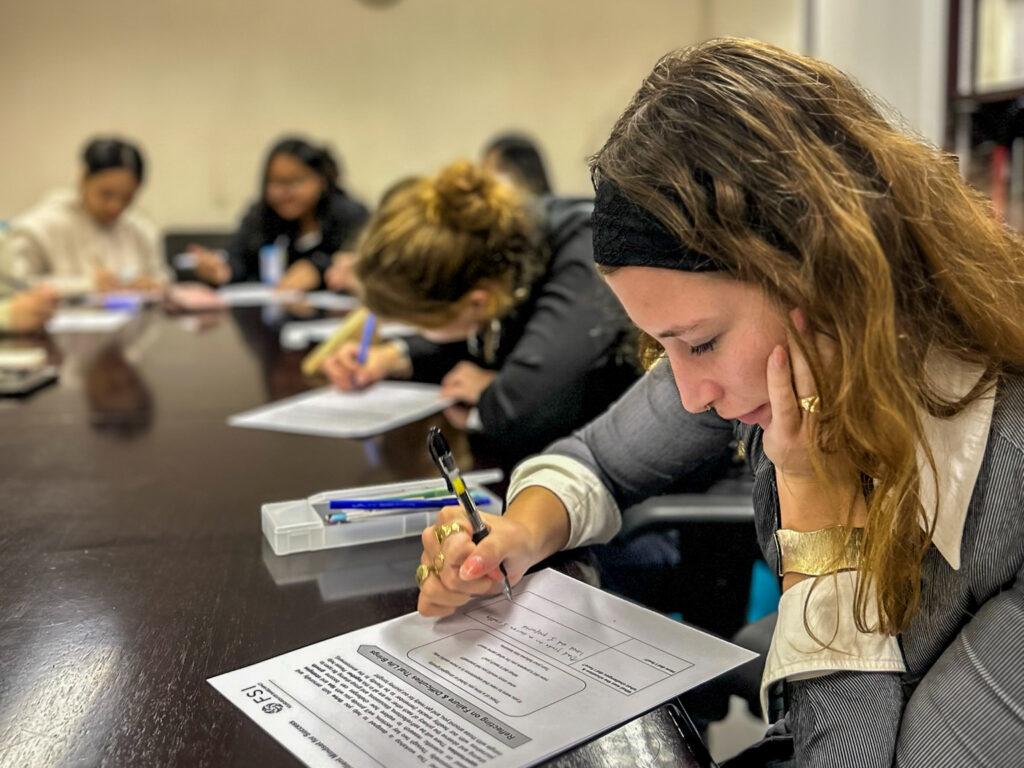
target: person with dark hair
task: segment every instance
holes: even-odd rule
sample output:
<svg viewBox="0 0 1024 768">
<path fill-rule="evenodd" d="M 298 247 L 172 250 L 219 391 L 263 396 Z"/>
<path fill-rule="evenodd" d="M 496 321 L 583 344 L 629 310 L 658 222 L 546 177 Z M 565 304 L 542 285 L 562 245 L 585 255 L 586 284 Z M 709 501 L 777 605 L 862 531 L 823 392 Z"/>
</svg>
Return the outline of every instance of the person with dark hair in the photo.
<svg viewBox="0 0 1024 768">
<path fill-rule="evenodd" d="M 54 193 L 41 203 L 12 221 L 8 247 L 11 274 L 20 279 L 45 280 L 68 291 L 158 288 L 167 282 L 169 274 L 159 255 L 155 230 L 146 218 L 130 207 L 145 177 L 145 163 L 140 150 L 134 145 L 116 137 L 99 137 L 87 142 L 81 156 L 83 167 L 77 190 L 62 190 Z"/>
<path fill-rule="evenodd" d="M 358 292 L 358 280 L 355 274 L 355 270 L 358 254 L 353 251 L 345 251 L 335 254 L 332 265 L 324 272 L 324 284 L 330 291 L 354 293 Z M 419 182 L 421 178 L 417 176 L 406 176 L 391 184 L 380 196 L 378 207 L 385 205 L 392 195 Z"/>
<path fill-rule="evenodd" d="M 496 137 L 487 144 L 483 152 L 481 166 L 487 171 L 500 178 L 504 179 L 533 196 L 538 197 L 553 194 L 540 149 L 534 141 L 525 135 L 517 133 L 506 133 Z"/>
<path fill-rule="evenodd" d="M 954 159 L 900 130 L 848 76 L 823 62 L 750 40 L 723 39 L 670 53 L 656 64 L 590 164 L 595 185 L 594 255 L 605 279 L 660 360 L 606 417 L 513 474 L 505 515 L 486 519 L 491 533 L 476 546 L 464 532 L 442 535 L 455 521 L 470 529 L 459 508 L 447 508 L 423 535 L 422 565 L 439 566 L 420 582 L 419 611 L 446 616 L 477 594 L 499 593 L 501 562 L 514 586 L 528 568 L 559 549 L 606 539 L 618 530 L 620 503 L 650 490 L 731 435 L 740 441 L 754 476 L 753 503 L 758 544 L 781 582 L 782 594 L 760 690 L 773 735 L 731 765 L 884 768 L 1017 765 L 1024 749 L 1024 243 L 993 214 L 991 202 L 963 182 Z"/>
<path fill-rule="evenodd" d="M 282 289 L 312 290 L 322 285 L 324 272 L 329 268 L 336 253 L 350 249 L 369 215 L 366 207 L 345 193 L 340 166 L 329 150 L 297 137 L 287 137 L 275 143 L 268 152 L 260 183 L 260 199 L 249 208 L 228 248 L 226 257 L 199 246 L 191 246 L 190 250 L 197 259 L 197 276 L 211 284 L 261 280 L 260 251 L 264 246 L 280 245 L 284 263 L 279 266 L 283 276 L 275 284 Z"/>
</svg>

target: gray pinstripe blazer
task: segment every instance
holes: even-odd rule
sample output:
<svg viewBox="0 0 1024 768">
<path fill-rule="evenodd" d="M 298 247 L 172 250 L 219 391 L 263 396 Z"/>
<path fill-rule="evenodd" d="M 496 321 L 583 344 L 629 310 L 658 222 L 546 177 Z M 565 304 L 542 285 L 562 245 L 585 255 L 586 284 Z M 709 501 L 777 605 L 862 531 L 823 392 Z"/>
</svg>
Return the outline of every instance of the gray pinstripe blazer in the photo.
<svg viewBox="0 0 1024 768">
<path fill-rule="evenodd" d="M 1024 378 L 1010 378 L 999 388 L 985 456 L 967 515 L 961 545 L 961 568 L 955 572 L 934 547 L 927 552 L 922 567 L 922 597 L 919 611 L 900 639 L 906 667 L 905 674 L 841 672 L 787 684 L 790 704 L 786 722 L 794 737 L 796 766 L 821 766 L 962 768 L 966 766 L 1024 766 Z M 668 365 L 658 365 L 621 398 L 605 415 L 548 449 L 583 462 L 601 479 L 622 508 L 657 493 L 717 453 L 733 437 L 734 427 L 711 414 L 692 415 L 684 412 Z M 778 500 L 773 468 L 761 449 L 761 428 L 736 425 L 734 434 L 744 441 L 755 478 L 754 504 L 759 541 L 767 559 L 774 565 L 772 535 L 778 524 Z"/>
</svg>

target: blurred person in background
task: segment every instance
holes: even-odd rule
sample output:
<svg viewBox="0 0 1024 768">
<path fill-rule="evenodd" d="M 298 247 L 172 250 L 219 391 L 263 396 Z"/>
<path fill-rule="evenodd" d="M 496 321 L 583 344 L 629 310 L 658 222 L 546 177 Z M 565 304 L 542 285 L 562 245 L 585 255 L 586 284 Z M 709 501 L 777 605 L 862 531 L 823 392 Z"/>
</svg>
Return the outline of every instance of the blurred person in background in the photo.
<svg viewBox="0 0 1024 768">
<path fill-rule="evenodd" d="M 196 258 L 196 272 L 201 279 L 213 285 L 267 279 L 261 272 L 260 251 L 265 246 L 279 245 L 282 259 L 280 280 L 272 280 L 280 290 L 313 290 L 320 287 L 336 253 L 350 250 L 369 214 L 365 206 L 348 195 L 343 187 L 339 163 L 327 148 L 316 146 L 302 138 L 287 137 L 274 144 L 268 152 L 261 179 L 260 199 L 249 208 L 227 250 L 226 256 L 199 246 L 192 245 L 189 250 Z"/>
<path fill-rule="evenodd" d="M 541 151 L 537 143 L 524 134 L 510 132 L 497 135 L 486 145 L 482 155 L 481 166 L 488 172 L 506 181 L 538 198 L 553 194 Z"/>
<path fill-rule="evenodd" d="M 145 162 L 138 147 L 119 138 L 99 137 L 88 141 L 82 153 L 82 171 L 77 189 L 58 190 L 12 221 L 8 246 L 9 274 L 22 280 L 45 281 L 67 292 L 161 289 L 170 277 L 157 248 L 155 229 L 143 215 L 131 207 L 145 176 Z"/>
</svg>

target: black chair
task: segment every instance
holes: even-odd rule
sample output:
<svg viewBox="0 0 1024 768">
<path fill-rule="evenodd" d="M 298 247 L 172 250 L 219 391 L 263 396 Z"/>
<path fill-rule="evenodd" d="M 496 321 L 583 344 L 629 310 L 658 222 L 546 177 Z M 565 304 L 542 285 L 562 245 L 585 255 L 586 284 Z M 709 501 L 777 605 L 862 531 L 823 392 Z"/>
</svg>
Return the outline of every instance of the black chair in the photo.
<svg viewBox="0 0 1024 768">
<path fill-rule="evenodd" d="M 719 480 L 705 492 L 668 494 L 651 498 L 624 511 L 618 540 L 627 541 L 647 533 L 662 531 L 675 531 L 680 560 L 676 567 L 651 572 L 642 588 L 647 598 L 642 601 L 666 613 L 680 612 L 685 621 L 726 638 L 730 637 L 746 623 L 752 569 L 755 561 L 761 554 L 756 541 L 752 500 L 753 478 L 747 475 Z"/>
</svg>

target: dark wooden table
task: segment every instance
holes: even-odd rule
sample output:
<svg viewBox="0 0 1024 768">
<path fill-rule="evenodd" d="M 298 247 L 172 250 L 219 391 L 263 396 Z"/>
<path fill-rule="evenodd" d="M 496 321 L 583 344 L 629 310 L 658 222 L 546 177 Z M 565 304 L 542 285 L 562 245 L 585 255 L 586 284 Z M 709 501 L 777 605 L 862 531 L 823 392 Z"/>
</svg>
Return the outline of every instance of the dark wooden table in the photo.
<svg viewBox="0 0 1024 768">
<path fill-rule="evenodd" d="M 299 498 L 319 490 L 434 475 L 422 438 L 431 419 L 365 442 L 302 436 L 227 427 L 227 416 L 307 388 L 298 371 L 301 353 L 283 351 L 277 343 L 279 316 L 257 308 L 201 317 L 174 317 L 152 308 L 114 335 L 67 335 L 47 342 L 61 369 L 61 381 L 26 398 L 0 400 L 0 764 L 7 766 L 296 766 L 297 761 L 204 681 L 212 676 L 416 609 L 412 575 L 420 552 L 416 540 L 359 552 L 356 566 L 338 550 L 276 558 L 260 532 L 260 505 L 266 501 Z M 558 759 L 560 765 L 699 765 L 665 707 Z M 406 579 L 370 581 L 358 565 L 385 564 Z M 464 442 L 454 441 L 461 461 L 471 463 Z"/>
</svg>

